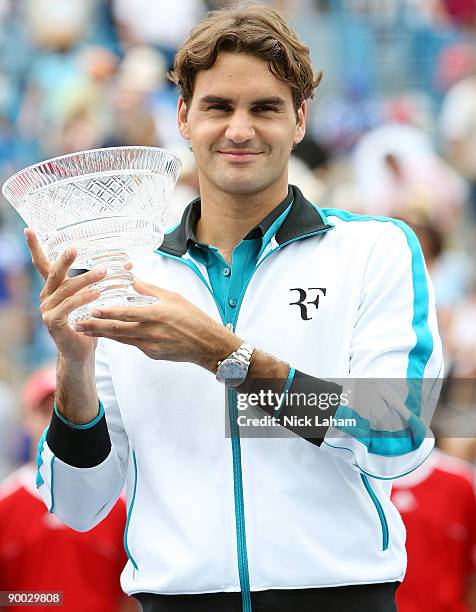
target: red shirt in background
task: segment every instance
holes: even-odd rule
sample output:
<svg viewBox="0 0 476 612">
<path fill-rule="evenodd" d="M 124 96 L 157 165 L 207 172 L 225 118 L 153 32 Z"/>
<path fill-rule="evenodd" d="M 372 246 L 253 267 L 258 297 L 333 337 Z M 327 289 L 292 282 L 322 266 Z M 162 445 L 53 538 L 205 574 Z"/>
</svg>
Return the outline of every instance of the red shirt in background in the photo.
<svg viewBox="0 0 476 612">
<path fill-rule="evenodd" d="M 0 591 L 60 591 L 64 593 L 63 606 L 58 608 L 47 606 L 34 606 L 38 612 L 51 612 L 56 609 L 66 612 L 116 612 L 127 609 L 137 609 L 135 601 L 125 596 L 120 587 L 120 575 L 127 559 L 123 546 L 123 534 L 126 518 L 125 503 L 121 498 L 105 519 L 91 531 L 79 533 L 66 526 L 54 515 L 48 512 L 35 487 L 35 469 L 28 465 L 21 468 L 0 485 Z M 32 607 L 16 606 L 7 610 L 32 610 Z"/>
<path fill-rule="evenodd" d="M 447 455 L 435 449 L 425 463 L 408 476 L 394 481 L 391 500 L 399 510 L 407 529 L 407 541 L 408 565 L 405 578 L 396 595 L 399 612 L 467 612 L 469 609 L 465 602 L 465 594 L 469 578 L 475 574 L 476 513 L 476 501 L 473 483 L 473 471 L 471 465 Z"/>
<path fill-rule="evenodd" d="M 476 0 L 443 0 L 443 6 L 454 23 L 461 26 L 466 25 L 474 25 L 476 22 Z"/>
</svg>

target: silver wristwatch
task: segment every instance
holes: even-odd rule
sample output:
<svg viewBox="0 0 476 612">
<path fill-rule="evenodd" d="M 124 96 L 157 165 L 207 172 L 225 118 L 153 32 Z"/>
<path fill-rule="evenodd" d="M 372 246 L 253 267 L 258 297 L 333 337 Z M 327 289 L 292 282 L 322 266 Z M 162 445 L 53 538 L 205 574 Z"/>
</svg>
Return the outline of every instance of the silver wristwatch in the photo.
<svg viewBox="0 0 476 612">
<path fill-rule="evenodd" d="M 231 387 L 236 387 L 245 381 L 254 349 L 251 345 L 246 342 L 243 342 L 238 349 L 225 359 L 219 362 L 216 374 L 216 379 L 220 382 Z"/>
</svg>

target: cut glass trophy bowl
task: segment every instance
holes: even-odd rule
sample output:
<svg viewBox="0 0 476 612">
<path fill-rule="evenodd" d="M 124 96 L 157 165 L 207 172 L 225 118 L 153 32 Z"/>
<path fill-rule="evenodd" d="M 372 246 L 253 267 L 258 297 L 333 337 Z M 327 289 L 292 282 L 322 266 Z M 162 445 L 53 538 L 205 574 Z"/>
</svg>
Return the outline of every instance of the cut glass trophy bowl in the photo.
<svg viewBox="0 0 476 612">
<path fill-rule="evenodd" d="M 73 329 L 76 322 L 90 318 L 92 310 L 106 306 L 142 306 L 159 302 L 157 298 L 139 295 L 132 288 L 133 275 L 123 267 L 129 260 L 157 249 L 163 242 L 166 208 L 171 199 L 181 166 L 179 159 L 165 150 L 153 147 L 127 146 L 84 151 L 51 159 L 31 166 L 13 175 L 3 185 L 2 192 L 28 225 L 34 230 L 49 261 L 54 262 L 67 248 L 74 247 L 78 252 L 72 267 L 78 269 L 106 268 L 108 275 L 92 286 L 101 292 L 97 299 L 73 311 L 69 317 L 69 322 Z"/>
</svg>

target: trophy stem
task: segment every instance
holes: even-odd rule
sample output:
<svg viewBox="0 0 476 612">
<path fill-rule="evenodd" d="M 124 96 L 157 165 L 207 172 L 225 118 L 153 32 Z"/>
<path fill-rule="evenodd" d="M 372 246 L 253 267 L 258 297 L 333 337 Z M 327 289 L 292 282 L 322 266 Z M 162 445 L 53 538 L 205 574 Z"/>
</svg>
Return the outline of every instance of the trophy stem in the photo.
<svg viewBox="0 0 476 612">
<path fill-rule="evenodd" d="M 105 307 L 144 307 L 158 304 L 161 299 L 151 296 L 142 296 L 132 290 L 133 274 L 124 268 L 129 259 L 128 255 L 124 252 L 118 251 L 108 251 L 97 253 L 87 259 L 88 267 L 92 269 L 99 268 L 106 268 L 107 276 L 90 287 L 100 289 L 101 294 L 92 302 L 76 309 L 68 317 L 69 325 L 74 329 L 77 322 L 91 318 L 93 310 Z"/>
<path fill-rule="evenodd" d="M 90 259 L 89 266 L 91 269 L 100 268 L 105 268 L 107 272 L 107 276 L 90 287 L 101 290 L 101 298 L 114 298 L 125 297 L 133 281 L 133 277 L 132 273 L 124 268 L 129 259 L 126 253 L 115 251 L 113 252 L 109 251 L 104 253 L 99 253 Z"/>
</svg>

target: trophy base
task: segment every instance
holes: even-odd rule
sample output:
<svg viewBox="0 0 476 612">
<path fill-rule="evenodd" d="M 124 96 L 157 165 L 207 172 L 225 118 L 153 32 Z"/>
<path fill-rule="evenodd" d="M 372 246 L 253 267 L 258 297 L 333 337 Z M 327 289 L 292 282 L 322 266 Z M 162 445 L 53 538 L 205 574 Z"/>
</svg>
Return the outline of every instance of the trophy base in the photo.
<svg viewBox="0 0 476 612">
<path fill-rule="evenodd" d="M 101 296 L 92 302 L 75 310 L 69 315 L 68 320 L 69 325 L 73 330 L 78 322 L 94 318 L 91 313 L 95 310 L 103 308 L 118 307 L 144 307 L 160 303 L 161 299 L 151 296 L 145 296 L 134 293 L 130 293 L 118 292 L 117 295 L 112 295 L 108 291 L 108 295 Z"/>
</svg>

